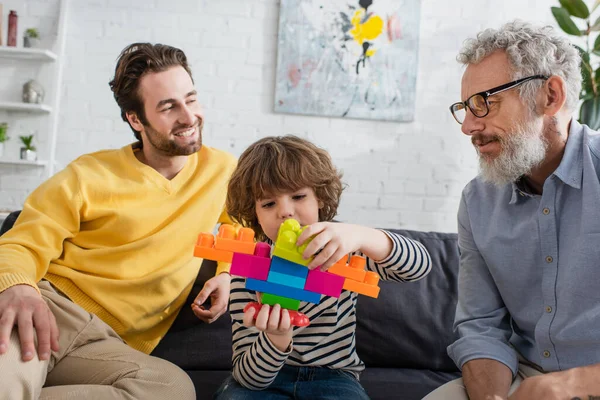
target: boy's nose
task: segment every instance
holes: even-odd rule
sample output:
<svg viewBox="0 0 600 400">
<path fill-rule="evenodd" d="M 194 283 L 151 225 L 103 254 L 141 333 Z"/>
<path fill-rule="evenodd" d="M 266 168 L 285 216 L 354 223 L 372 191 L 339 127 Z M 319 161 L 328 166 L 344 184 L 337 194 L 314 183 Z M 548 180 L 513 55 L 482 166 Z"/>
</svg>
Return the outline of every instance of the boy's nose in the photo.
<svg viewBox="0 0 600 400">
<path fill-rule="evenodd" d="M 285 219 L 287 219 L 293 217 L 294 215 L 293 209 L 290 207 L 282 207 L 279 212 L 280 216 L 280 218 Z"/>
</svg>

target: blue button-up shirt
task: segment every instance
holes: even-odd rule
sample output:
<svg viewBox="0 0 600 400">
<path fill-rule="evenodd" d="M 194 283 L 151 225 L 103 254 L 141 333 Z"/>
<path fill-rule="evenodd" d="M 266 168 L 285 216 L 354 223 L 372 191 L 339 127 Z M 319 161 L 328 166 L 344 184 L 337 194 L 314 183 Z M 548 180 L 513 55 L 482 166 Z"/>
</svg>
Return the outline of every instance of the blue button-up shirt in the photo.
<svg viewBox="0 0 600 400">
<path fill-rule="evenodd" d="M 515 183 L 499 187 L 475 178 L 464 189 L 458 215 L 460 259 L 458 301 L 455 324 L 460 339 L 448 347 L 449 355 L 460 368 L 471 359 L 488 358 L 504 363 L 516 374 L 518 365 L 517 352 L 546 371 L 557 371 L 600 362 L 600 135 L 572 120 L 563 158 L 558 168 L 545 181 L 542 195 L 529 195 Z"/>
</svg>

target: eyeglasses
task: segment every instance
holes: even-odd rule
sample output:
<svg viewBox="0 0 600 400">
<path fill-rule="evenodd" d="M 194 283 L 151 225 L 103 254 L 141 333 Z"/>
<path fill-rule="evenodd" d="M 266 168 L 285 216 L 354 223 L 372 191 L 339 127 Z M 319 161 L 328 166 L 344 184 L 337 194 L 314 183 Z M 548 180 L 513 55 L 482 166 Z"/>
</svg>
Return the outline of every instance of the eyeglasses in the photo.
<svg viewBox="0 0 600 400">
<path fill-rule="evenodd" d="M 530 80 L 539 79 L 547 80 L 550 77 L 542 75 L 536 75 L 519 79 L 485 91 L 474 94 L 465 101 L 455 103 L 450 106 L 450 110 L 457 123 L 462 124 L 466 116 L 466 110 L 469 109 L 475 117 L 482 118 L 486 116 L 489 112 L 489 107 L 488 98 L 491 96 L 516 87 Z"/>
</svg>

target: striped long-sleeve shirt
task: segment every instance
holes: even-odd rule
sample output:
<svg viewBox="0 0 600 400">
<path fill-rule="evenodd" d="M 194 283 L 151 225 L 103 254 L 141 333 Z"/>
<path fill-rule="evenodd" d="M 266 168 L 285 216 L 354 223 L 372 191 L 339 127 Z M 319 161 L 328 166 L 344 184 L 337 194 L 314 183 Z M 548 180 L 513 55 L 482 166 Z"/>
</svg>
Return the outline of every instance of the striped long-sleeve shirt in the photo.
<svg viewBox="0 0 600 400">
<path fill-rule="evenodd" d="M 243 325 L 243 309 L 248 302 L 257 301 L 256 292 L 245 289 L 245 278 L 235 277 L 231 280 L 230 313 L 232 319 L 233 347 L 233 378 L 245 387 L 255 390 L 265 389 L 271 384 L 284 364 L 295 366 L 315 366 L 336 369 L 342 369 L 353 374 L 358 378 L 360 373 L 364 368 L 364 364 L 357 355 L 355 341 L 357 293 L 343 290 L 339 298 L 322 296 L 319 304 L 301 302 L 299 310 L 310 318 L 310 325 L 306 327 L 294 327 L 292 344 L 287 352 L 282 352 L 275 347 L 264 332 L 260 332 L 255 328 L 248 328 Z M 402 282 L 416 281 L 428 274 L 431 268 L 431 259 L 425 247 L 420 243 L 391 232 L 384 231 L 393 241 L 393 249 L 387 258 L 377 262 L 367 258 L 367 269 L 376 272 L 384 280 L 392 280 Z"/>
</svg>

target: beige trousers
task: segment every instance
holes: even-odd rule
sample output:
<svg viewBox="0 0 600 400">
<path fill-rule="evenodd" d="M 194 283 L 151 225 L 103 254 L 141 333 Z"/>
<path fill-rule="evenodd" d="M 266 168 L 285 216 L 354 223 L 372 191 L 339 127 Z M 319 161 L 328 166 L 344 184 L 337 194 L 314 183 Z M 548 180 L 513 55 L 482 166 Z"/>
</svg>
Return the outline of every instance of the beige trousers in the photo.
<svg viewBox="0 0 600 400">
<path fill-rule="evenodd" d="M 469 400 L 462 378 L 459 378 L 443 385 L 426 396 L 423 400 Z M 519 363 L 519 367 L 517 375 L 510 388 L 509 395 L 513 393 L 517 389 L 524 379 L 530 377 L 542 374 L 543 373 L 527 365 Z"/>
<path fill-rule="evenodd" d="M 36 357 L 31 361 L 23 362 L 21 358 L 20 345 L 16 329 L 12 333 L 8 352 L 0 357 L 0 400 L 59 399 L 165 399 L 190 400 L 195 399 L 195 390 L 193 384 L 185 372 L 171 363 L 145 354 L 127 346 L 112 329 L 95 315 L 89 313 L 59 293 L 46 280 L 38 284 L 42 295 L 56 319 L 60 334 L 59 342 L 60 348 L 58 352 L 52 352 L 50 360 L 41 361 Z"/>
</svg>

